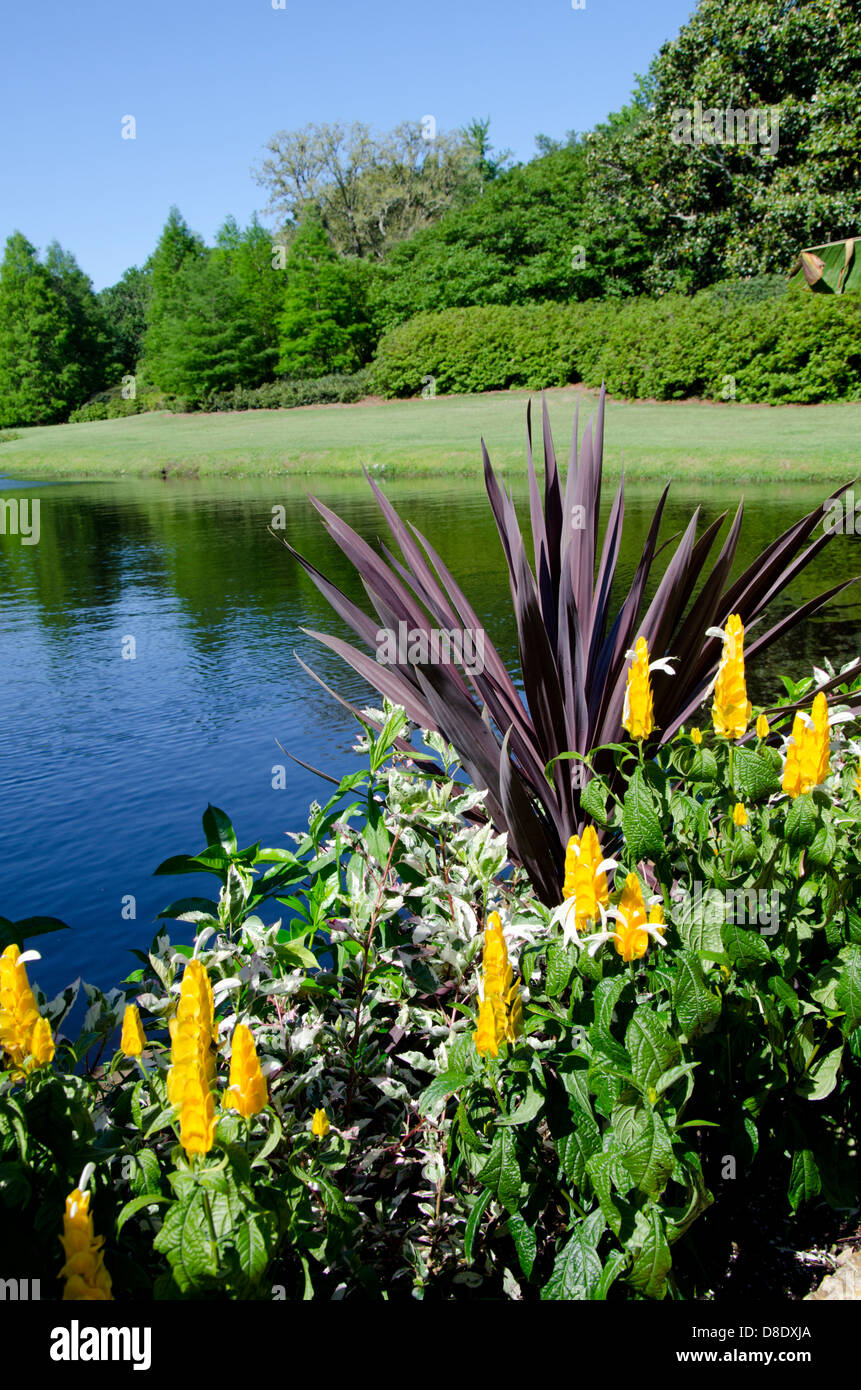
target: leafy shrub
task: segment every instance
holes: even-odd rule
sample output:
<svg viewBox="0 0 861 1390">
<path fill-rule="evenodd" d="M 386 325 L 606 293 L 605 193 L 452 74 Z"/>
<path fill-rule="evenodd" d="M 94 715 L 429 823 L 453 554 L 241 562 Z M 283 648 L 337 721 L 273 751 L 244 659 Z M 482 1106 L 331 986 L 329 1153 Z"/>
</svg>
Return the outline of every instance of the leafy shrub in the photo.
<svg viewBox="0 0 861 1390">
<path fill-rule="evenodd" d="M 506 862 L 505 840 L 474 820 L 485 795 L 462 783 L 452 750 L 435 734 L 425 737 L 427 756 L 407 743 L 404 712 L 366 711 L 368 770 L 347 776 L 290 849 L 239 848 L 229 817 L 211 806 L 204 817 L 205 849 L 164 862 L 160 874 L 212 873 L 219 899 L 179 899 L 160 914 L 195 930 L 194 946 L 172 945 L 163 928 L 121 991 L 86 991 L 88 1009 L 76 1043 L 58 1034 L 78 987 L 36 1004 L 56 1035 L 55 1056 L 0 1079 L 0 1185 L 5 1251 L 23 1277 L 40 1277 L 48 1291 L 61 1263 L 57 1239 L 63 1200 L 93 1164 L 93 1220 L 117 1297 L 457 1297 L 470 1281 L 483 1297 L 574 1299 L 696 1297 L 704 1275 L 693 1258 L 697 1219 L 721 1194 L 725 1156 L 732 1153 L 752 1194 L 778 1171 L 792 1209 L 823 1198 L 838 1209 L 858 1205 L 854 1147 L 861 1093 L 860 747 L 834 719 L 828 773 L 817 788 L 789 799 L 777 778 L 788 731 L 780 719 L 750 747 L 683 731 L 651 761 L 616 747 L 624 785 L 615 796 L 596 778 L 591 810 L 617 867 L 605 866 L 614 935 L 587 936 L 572 926 L 576 896 L 554 913 L 535 901 L 523 875 Z M 211 983 L 217 1024 L 212 1138 L 206 1153 L 187 1153 L 184 1115 L 166 1101 L 167 1070 L 180 983 L 192 957 Z M 499 912 L 510 1037 L 478 1052 L 483 927 Z M 238 1022 L 250 1028 L 266 1077 L 267 1103 L 246 1118 L 228 1106 L 226 1045 Z M 663 919 L 649 937 L 623 918 L 631 876 L 662 903 Z M 144 1017 L 143 1051 L 109 1052 L 128 998 L 135 996 Z M 52 929 L 45 921 L 0 925 L 0 941 Z M 286 926 L 261 919 L 278 902 L 291 914 Z M 489 947 L 484 940 L 484 999 L 491 997 Z M 786 684 L 793 701 L 811 687 Z"/>
<path fill-rule="evenodd" d="M 430 376 L 440 392 L 468 392 L 522 387 L 537 389 L 579 381 L 594 387 L 604 382 L 613 395 L 665 400 L 695 396 L 775 404 L 861 398 L 861 297 L 780 293 L 779 277 L 761 277 L 755 281 L 717 285 L 690 297 L 672 293 L 657 299 L 607 300 L 565 305 L 487 306 L 421 314 L 383 335 L 372 368 L 376 390 L 388 397 L 418 394 Z"/>
<path fill-rule="evenodd" d="M 130 399 L 124 399 L 120 393 L 120 388 L 114 388 L 109 391 L 100 393 L 72 412 L 68 419 L 68 423 L 81 423 L 125 417 L 139 413 L 149 408 L 140 394 Z"/>
<path fill-rule="evenodd" d="M 317 379 L 282 379 L 253 388 L 237 387 L 228 392 L 216 392 L 209 395 L 202 404 L 202 409 L 209 411 L 275 409 L 318 404 L 353 403 L 370 394 L 372 387 L 370 368 L 364 368 L 354 373 L 331 374 Z"/>
</svg>

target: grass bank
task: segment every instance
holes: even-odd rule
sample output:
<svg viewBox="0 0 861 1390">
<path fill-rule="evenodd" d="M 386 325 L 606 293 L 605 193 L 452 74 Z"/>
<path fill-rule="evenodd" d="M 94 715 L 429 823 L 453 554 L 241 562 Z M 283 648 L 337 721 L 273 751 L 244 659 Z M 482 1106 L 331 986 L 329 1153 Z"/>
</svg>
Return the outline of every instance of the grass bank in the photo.
<svg viewBox="0 0 861 1390">
<path fill-rule="evenodd" d="M 272 474 L 354 474 L 364 465 L 397 476 L 480 472 L 480 438 L 484 435 L 494 464 L 523 471 L 527 390 L 270 411 L 180 415 L 158 413 L 97 422 L 26 429 L 0 445 L 0 475 L 22 478 L 107 478 L 172 473 L 205 476 L 260 476 Z M 861 471 L 861 403 L 771 407 L 730 403 L 617 401 L 609 404 L 605 441 L 605 472 L 641 479 L 690 476 L 694 481 L 748 480 L 843 481 Z M 571 386 L 546 393 L 558 452 L 567 457 L 576 399 L 582 398 L 581 424 L 594 407 L 595 393 Z"/>
</svg>

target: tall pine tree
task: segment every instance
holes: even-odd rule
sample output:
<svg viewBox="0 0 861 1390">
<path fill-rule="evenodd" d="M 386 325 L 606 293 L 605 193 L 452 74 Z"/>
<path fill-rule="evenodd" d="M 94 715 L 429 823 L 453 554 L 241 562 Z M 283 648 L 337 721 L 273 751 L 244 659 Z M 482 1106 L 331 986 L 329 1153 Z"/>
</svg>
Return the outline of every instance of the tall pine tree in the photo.
<svg viewBox="0 0 861 1390">
<path fill-rule="evenodd" d="M 142 367 L 147 383 L 167 392 L 175 391 L 172 355 L 177 337 L 177 326 L 186 316 L 180 273 L 186 263 L 202 260 L 206 254 L 202 239 L 191 231 L 177 208 L 172 207 L 151 261 L 151 290 L 147 311 L 147 327 L 144 343 Z"/>
<path fill-rule="evenodd" d="M 366 359 L 369 351 L 369 324 L 359 291 L 360 280 L 337 254 L 329 241 L 318 214 L 310 210 L 295 235 L 286 258 L 287 289 L 280 324 L 280 352 L 279 369 L 288 376 L 314 378 L 330 373 L 355 371 Z"/>
</svg>

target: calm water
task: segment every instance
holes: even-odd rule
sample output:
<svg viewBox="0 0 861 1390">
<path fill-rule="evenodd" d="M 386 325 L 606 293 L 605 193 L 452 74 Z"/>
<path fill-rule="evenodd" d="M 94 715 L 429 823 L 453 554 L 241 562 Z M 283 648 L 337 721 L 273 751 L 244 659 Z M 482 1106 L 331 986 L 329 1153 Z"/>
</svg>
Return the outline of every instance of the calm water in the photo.
<svg viewBox="0 0 861 1390">
<path fill-rule="evenodd" d="M 155 866 L 170 855 L 202 848 L 201 816 L 209 800 L 231 814 L 241 843 L 287 844 L 286 832 L 305 828 L 310 800 L 326 800 L 328 785 L 284 758 L 277 744 L 338 777 L 357 764 L 351 749 L 357 731 L 348 714 L 310 681 L 293 658 L 295 651 L 352 702 L 367 703 L 371 694 L 351 671 L 300 631 L 303 626 L 348 635 L 281 544 L 266 532 L 275 505 L 285 505 L 289 540 L 360 603 L 364 597 L 307 499 L 305 481 L 122 481 L 108 484 L 4 485 L 2 495 L 40 497 L 42 534 L 38 546 L 0 535 L 0 797 L 0 914 L 14 920 L 37 914 L 58 915 L 74 929 L 39 941 L 43 958 L 33 975 L 51 993 L 79 974 L 107 988 L 134 966 L 128 948 L 149 945 L 156 913 L 174 898 L 212 890 L 212 880 L 153 878 Z M 480 480 L 387 484 L 394 505 L 438 547 L 512 669 L 517 655 L 502 554 Z M 840 662 L 858 654 L 861 594 L 853 592 L 788 639 L 751 680 L 754 698 L 770 699 L 777 668 L 801 675 L 825 654 Z M 779 530 L 821 500 L 826 488 L 748 487 L 739 564 L 747 564 Z M 367 485 L 325 479 L 316 492 L 371 542 L 385 529 Z M 861 568 L 859 537 L 838 537 L 792 590 L 798 603 Z M 656 497 L 652 490 L 628 493 L 620 583 L 630 581 Z M 674 484 L 662 535 L 681 530 L 701 496 Z M 704 521 L 737 502 L 737 493 L 705 490 Z M 288 766 L 286 790 L 272 789 L 273 766 Z M 124 641 L 135 638 L 135 660 L 123 659 Z M 134 898 L 136 919 L 122 915 L 128 897 Z"/>
</svg>

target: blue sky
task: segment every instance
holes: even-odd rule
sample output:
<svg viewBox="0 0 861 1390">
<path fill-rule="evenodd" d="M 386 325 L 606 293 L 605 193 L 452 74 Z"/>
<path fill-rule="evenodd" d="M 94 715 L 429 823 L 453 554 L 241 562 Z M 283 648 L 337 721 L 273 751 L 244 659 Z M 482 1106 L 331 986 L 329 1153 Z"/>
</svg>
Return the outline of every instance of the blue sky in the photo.
<svg viewBox="0 0 861 1390">
<path fill-rule="evenodd" d="M 376 0 L 363 4 L 334 0 L 286 0 L 284 9 L 273 9 L 272 0 L 150 0 L 145 5 L 125 5 L 113 0 L 15 0 L 4 7 L 3 77 L 0 86 L 0 243 L 17 228 L 41 249 L 54 237 L 73 252 L 98 289 L 117 280 L 127 266 L 141 263 L 152 250 L 171 204 L 177 204 L 193 229 L 210 241 L 228 212 L 244 223 L 256 208 L 262 215 L 268 198 L 250 174 L 271 134 L 312 122 L 361 120 L 382 131 L 405 119 L 433 115 L 440 129 L 458 128 L 475 116 L 490 116 L 492 141 L 524 160 L 532 156 L 537 131 L 560 137 L 567 129 L 587 130 L 627 99 L 637 72 L 644 72 L 661 43 L 675 35 L 694 7 L 694 0 L 586 0 L 586 9 L 572 10 L 571 0 Z M 135 116 L 136 140 L 121 139 L 122 117 Z"/>
</svg>

